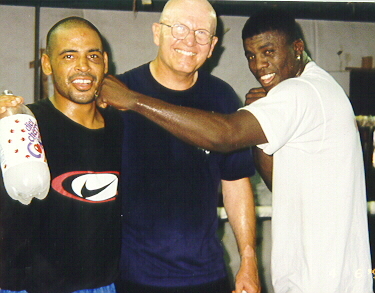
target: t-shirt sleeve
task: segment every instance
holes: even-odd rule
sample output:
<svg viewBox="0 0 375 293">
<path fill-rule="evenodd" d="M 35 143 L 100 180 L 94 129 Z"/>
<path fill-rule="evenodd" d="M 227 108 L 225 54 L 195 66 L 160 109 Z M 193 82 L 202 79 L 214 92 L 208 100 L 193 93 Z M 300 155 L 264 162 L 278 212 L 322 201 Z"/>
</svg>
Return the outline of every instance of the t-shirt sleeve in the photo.
<svg viewBox="0 0 375 293">
<path fill-rule="evenodd" d="M 250 148 L 248 148 L 235 152 L 223 155 L 223 160 L 221 170 L 221 179 L 230 181 L 233 180 L 237 180 L 242 178 L 254 176 L 255 172 L 255 168 L 253 160 L 252 151 Z"/>
<path fill-rule="evenodd" d="M 253 103 L 240 109 L 250 111 L 256 118 L 260 124 L 267 138 L 268 143 L 258 145 L 266 154 L 271 155 L 277 151 L 287 143 L 291 146 L 298 143 L 298 149 L 303 142 L 307 150 L 316 148 L 322 137 L 311 131 L 317 127 L 324 121 L 324 115 L 320 101 L 320 96 L 313 86 L 307 82 L 295 79 L 290 79 L 281 83 L 270 91 L 265 98 L 260 99 Z"/>
</svg>

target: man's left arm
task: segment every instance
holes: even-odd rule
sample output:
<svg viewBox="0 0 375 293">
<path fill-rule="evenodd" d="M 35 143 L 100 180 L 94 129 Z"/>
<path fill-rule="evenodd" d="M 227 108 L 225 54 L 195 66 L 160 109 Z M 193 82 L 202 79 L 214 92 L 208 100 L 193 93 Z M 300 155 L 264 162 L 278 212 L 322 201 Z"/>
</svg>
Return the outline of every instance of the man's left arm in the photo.
<svg viewBox="0 0 375 293">
<path fill-rule="evenodd" d="M 235 293 L 241 293 L 245 291 L 248 293 L 260 293 L 260 283 L 258 273 L 256 250 L 256 220 L 254 196 L 249 178 L 242 178 L 242 179 L 231 181 L 222 180 L 222 188 L 224 204 L 228 217 L 231 226 L 235 235 L 241 260 L 241 265 L 236 277 L 236 286 Z"/>
</svg>

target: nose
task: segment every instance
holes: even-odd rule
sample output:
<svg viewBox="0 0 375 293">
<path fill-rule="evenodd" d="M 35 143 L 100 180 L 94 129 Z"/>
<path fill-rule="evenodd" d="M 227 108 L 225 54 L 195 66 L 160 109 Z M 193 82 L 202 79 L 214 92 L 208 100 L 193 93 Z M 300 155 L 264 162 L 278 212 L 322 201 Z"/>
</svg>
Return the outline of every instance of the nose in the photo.
<svg viewBox="0 0 375 293">
<path fill-rule="evenodd" d="M 76 64 L 75 69 L 82 72 L 85 72 L 90 70 L 90 68 L 88 60 L 86 56 L 81 56 L 83 57 L 78 58 Z"/>
<path fill-rule="evenodd" d="M 190 30 L 189 34 L 186 36 L 184 40 L 188 46 L 194 46 L 196 44 L 195 33 L 193 30 Z"/>
<path fill-rule="evenodd" d="M 267 57 L 266 57 L 262 55 L 257 55 L 255 59 L 256 67 L 257 70 L 260 70 L 269 66 L 269 63 Z"/>
</svg>

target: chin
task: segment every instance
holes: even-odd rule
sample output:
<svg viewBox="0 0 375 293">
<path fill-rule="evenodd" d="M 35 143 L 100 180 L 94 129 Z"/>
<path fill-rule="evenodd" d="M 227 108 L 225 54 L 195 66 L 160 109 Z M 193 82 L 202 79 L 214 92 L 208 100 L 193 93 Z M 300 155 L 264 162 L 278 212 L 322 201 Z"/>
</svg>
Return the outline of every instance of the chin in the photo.
<svg viewBox="0 0 375 293">
<path fill-rule="evenodd" d="M 89 96 L 91 97 L 71 97 L 71 101 L 77 104 L 89 104 L 94 102 L 95 101 L 95 97 L 93 96 Z"/>
<path fill-rule="evenodd" d="M 269 92 L 272 88 L 276 86 L 277 85 L 271 84 L 273 85 L 262 85 L 262 86 L 266 92 Z"/>
</svg>

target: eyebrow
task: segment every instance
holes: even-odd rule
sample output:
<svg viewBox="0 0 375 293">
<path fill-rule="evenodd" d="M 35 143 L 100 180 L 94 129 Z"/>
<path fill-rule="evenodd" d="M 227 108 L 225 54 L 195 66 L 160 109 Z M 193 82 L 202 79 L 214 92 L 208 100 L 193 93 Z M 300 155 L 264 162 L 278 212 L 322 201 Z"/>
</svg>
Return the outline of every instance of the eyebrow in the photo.
<svg viewBox="0 0 375 293">
<path fill-rule="evenodd" d="M 77 53 L 78 51 L 79 50 L 70 49 L 66 49 L 59 53 L 60 56 L 67 53 Z M 95 49 L 91 49 L 87 52 L 91 53 L 94 52 L 98 52 L 102 54 L 103 54 L 103 51 L 102 50 L 98 48 L 93 48 Z"/>
<path fill-rule="evenodd" d="M 270 46 L 274 46 L 274 43 L 269 42 L 259 47 L 259 49 L 263 49 Z"/>
<path fill-rule="evenodd" d="M 274 46 L 274 43 L 270 42 L 266 42 L 268 43 L 264 44 L 257 48 L 259 50 L 261 50 L 270 46 Z M 254 54 L 254 52 L 245 49 L 245 54 Z"/>
</svg>

